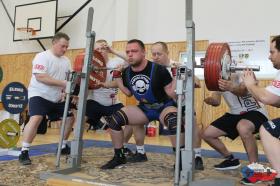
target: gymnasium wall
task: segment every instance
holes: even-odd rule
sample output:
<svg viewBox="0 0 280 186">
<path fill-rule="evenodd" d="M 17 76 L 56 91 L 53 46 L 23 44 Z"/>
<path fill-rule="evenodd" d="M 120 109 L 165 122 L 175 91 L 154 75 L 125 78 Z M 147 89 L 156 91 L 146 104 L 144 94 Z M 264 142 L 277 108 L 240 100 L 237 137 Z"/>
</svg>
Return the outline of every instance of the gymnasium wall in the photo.
<svg viewBox="0 0 280 186">
<path fill-rule="evenodd" d="M 85 44 L 85 34 L 87 10 L 90 5 L 95 8 L 93 28 L 96 32 L 98 39 L 103 38 L 112 41 L 127 40 L 133 38 L 138 38 L 142 40 L 146 43 L 151 43 L 159 40 L 166 41 L 182 41 L 186 40 L 185 18 L 185 0 L 105 0 L 92 0 L 90 4 L 65 26 L 62 30 L 71 36 L 70 49 L 84 48 Z M 226 0 L 193 0 L 193 8 L 194 20 L 196 28 L 196 40 L 202 40 L 206 39 L 211 42 L 216 41 L 233 41 L 263 39 L 268 41 L 270 35 L 279 35 L 279 25 L 277 20 L 280 4 L 280 0 L 236 0 L 232 1 Z M 1 25 L 0 44 L 0 54 L 7 54 L 37 52 L 42 50 L 36 41 L 24 42 L 12 42 L 13 29 L 3 8 L 0 3 L 0 21 Z M 72 0 L 70 4 L 68 0 L 58 0 L 58 16 L 72 15 L 86 0 Z M 13 18 L 15 5 L 41 1 L 44 0 L 3 0 L 12 18 Z M 43 44 L 48 48 L 50 43 L 49 40 L 42 40 Z M 58 25 L 62 23 L 65 20 L 59 20 Z"/>
<path fill-rule="evenodd" d="M 31 74 L 31 68 L 32 60 L 35 54 L 36 53 L 21 53 L 23 54 L 18 54 L 0 55 L 0 65 L 3 69 L 4 73 L 4 78 L 0 85 L 0 93 L 3 89 L 9 82 L 15 81 L 19 81 L 28 86 L 30 80 Z M 226 105 L 223 101 L 221 106 L 217 107 L 213 107 L 206 105 L 203 101 L 210 93 L 206 88 L 203 80 L 201 80 L 202 87 L 195 90 L 195 109 L 197 114 L 198 122 L 204 125 L 207 125 L 216 118 L 222 115 L 227 109 Z M 183 41 L 179 42 L 167 42 L 170 53 L 170 57 L 175 60 L 178 60 L 179 53 L 186 50 L 186 43 Z M 196 41 L 196 51 L 205 51 L 209 43 L 207 40 L 203 40 L 199 41 Z M 119 94 L 120 100 L 126 105 L 136 104 L 135 99 L 131 97 L 129 98 L 123 94 Z M 126 41 L 117 41 L 112 43 L 114 48 L 120 51 L 124 50 L 126 45 Z M 73 61 L 78 53 L 82 51 L 82 49 L 72 49 L 67 51 L 66 55 Z M 267 106 L 270 117 L 273 118 L 278 117 L 277 109 L 269 106 Z M 146 46 L 147 50 L 147 58 L 151 57 L 150 50 L 151 44 L 147 42 Z M 263 86 L 270 84 L 270 80 L 261 80 L 260 83 Z"/>
</svg>

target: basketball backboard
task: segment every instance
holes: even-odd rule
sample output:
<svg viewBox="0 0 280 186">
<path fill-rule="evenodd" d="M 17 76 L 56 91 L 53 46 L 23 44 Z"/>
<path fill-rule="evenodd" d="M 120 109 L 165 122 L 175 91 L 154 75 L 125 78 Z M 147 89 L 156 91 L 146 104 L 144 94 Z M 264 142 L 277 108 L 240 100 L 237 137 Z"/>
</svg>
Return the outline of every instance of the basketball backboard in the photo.
<svg viewBox="0 0 280 186">
<path fill-rule="evenodd" d="M 49 0 L 47 1 L 38 2 L 32 3 L 19 5 L 15 6 L 14 22 L 15 24 L 14 29 L 13 40 L 15 41 L 32 40 L 37 39 L 50 38 L 55 35 L 56 26 L 57 8 L 57 0 Z"/>
</svg>

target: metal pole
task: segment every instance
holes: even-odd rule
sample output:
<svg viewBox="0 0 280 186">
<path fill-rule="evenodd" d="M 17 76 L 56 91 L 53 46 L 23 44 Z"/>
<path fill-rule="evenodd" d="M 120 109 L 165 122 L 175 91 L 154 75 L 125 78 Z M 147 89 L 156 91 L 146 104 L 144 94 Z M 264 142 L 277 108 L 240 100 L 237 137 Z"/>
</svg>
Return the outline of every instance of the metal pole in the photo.
<svg viewBox="0 0 280 186">
<path fill-rule="evenodd" d="M 192 182 L 193 178 L 193 146 L 194 112 L 194 64 L 195 60 L 194 53 L 195 45 L 194 47 L 195 36 L 195 32 L 193 18 L 193 11 L 192 0 L 186 0 L 186 27 L 187 33 L 186 37 L 187 39 L 186 43 L 187 53 L 187 59 L 186 66 L 188 70 L 187 80 L 185 85 L 186 89 L 185 96 L 185 134 L 185 149 L 181 149 L 182 159 L 182 170 L 180 176 L 180 180 L 179 185 L 188 185 Z"/>
<path fill-rule="evenodd" d="M 177 122 L 176 141 L 176 153 L 175 172 L 174 185 L 177 186 L 179 185 L 179 180 L 180 172 L 179 174 L 180 168 L 181 157 L 180 152 L 181 131 L 182 117 L 182 103 L 183 93 L 185 88 L 184 85 L 184 81 L 186 80 L 187 70 L 185 67 L 179 67 L 181 68 L 177 68 L 176 91 L 177 96 L 178 94 L 177 103 Z"/>
<path fill-rule="evenodd" d="M 93 13 L 94 11 L 92 7 L 90 7 L 88 13 L 87 27 L 86 34 L 87 40 L 85 56 L 84 60 L 84 64 L 82 72 L 85 76 L 81 78 L 81 83 L 80 88 L 79 99 L 77 117 L 77 121 L 76 126 L 74 132 L 74 138 L 72 142 L 71 143 L 71 154 L 70 161 L 72 168 L 77 168 L 81 166 L 81 165 L 83 142 L 82 138 L 84 129 L 84 120 L 86 104 L 88 92 L 88 87 L 90 68 L 91 60 L 92 62 L 93 53 L 95 38 L 95 33 L 92 29 Z"/>
<path fill-rule="evenodd" d="M 44 51 L 46 51 L 46 49 L 42 43 L 40 39 L 36 39 L 39 44 Z"/>
<path fill-rule="evenodd" d="M 179 180 L 180 172 L 179 174 L 180 168 L 180 163 L 181 159 L 180 152 L 180 143 L 181 127 L 182 109 L 182 95 L 178 95 L 177 104 L 177 122 L 176 140 L 176 155 L 175 168 L 175 172 L 174 185 L 177 186 L 179 185 Z"/>
<path fill-rule="evenodd" d="M 62 145 L 63 140 L 64 136 L 65 129 L 67 116 L 69 107 L 70 99 L 70 98 L 72 83 L 71 78 L 72 80 L 72 75 L 69 71 L 67 74 L 67 79 L 66 77 L 67 82 L 65 91 L 66 97 L 65 105 L 64 110 L 62 122 L 60 134 L 60 138 L 58 146 L 56 162 L 56 167 L 59 168 L 60 164 L 60 160 Z"/>
<path fill-rule="evenodd" d="M 7 15 L 13 27 L 14 27 L 14 23 L 5 5 L 3 1 L 4 0 L 0 0 Z"/>
</svg>

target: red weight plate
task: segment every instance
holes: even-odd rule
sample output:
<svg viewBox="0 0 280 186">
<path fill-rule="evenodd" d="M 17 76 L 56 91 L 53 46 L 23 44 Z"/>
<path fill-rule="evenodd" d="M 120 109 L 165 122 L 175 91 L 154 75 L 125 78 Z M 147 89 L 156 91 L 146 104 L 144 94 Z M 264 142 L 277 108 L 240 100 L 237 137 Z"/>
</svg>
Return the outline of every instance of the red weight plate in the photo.
<svg viewBox="0 0 280 186">
<path fill-rule="evenodd" d="M 226 43 L 211 43 L 207 49 L 206 54 L 204 65 L 204 74 L 206 87 L 211 91 L 219 91 L 219 88 L 218 81 L 221 77 L 221 69 L 222 71 L 221 61 L 224 55 L 227 54 L 231 57 L 230 49 L 228 44 Z"/>
<path fill-rule="evenodd" d="M 217 84 L 214 82 L 217 82 L 217 70 L 219 70 L 219 66 L 217 66 L 215 62 L 214 63 L 217 54 L 218 46 L 213 43 L 212 44 L 211 43 L 207 49 L 205 61 L 204 65 L 206 66 L 204 67 L 205 75 L 204 73 L 205 78 L 205 82 L 208 89 L 211 90 L 217 89 Z"/>
<path fill-rule="evenodd" d="M 218 84 L 217 84 L 219 77 L 217 71 L 219 72 L 219 66 L 216 62 L 215 64 L 215 60 L 217 57 L 217 52 L 219 49 L 219 45 L 217 45 L 214 43 L 213 43 L 208 47 L 207 52 L 207 60 L 206 60 L 207 65 L 205 70 L 206 72 L 205 80 L 207 88 L 210 90 L 217 90 L 218 88 Z"/>
<path fill-rule="evenodd" d="M 89 89 L 97 89 L 101 87 L 99 84 L 99 82 L 106 82 L 107 70 L 95 70 L 97 71 L 92 71 L 90 72 L 89 83 Z M 92 61 L 92 67 L 97 68 L 106 68 L 106 64 L 105 60 L 101 54 L 101 53 L 95 50 L 94 53 L 94 55 Z M 73 67 L 73 70 L 77 72 L 82 72 L 83 65 L 84 59 L 84 53 L 81 53 L 76 56 Z"/>
<path fill-rule="evenodd" d="M 217 65 L 214 63 L 214 59 L 215 59 L 217 54 L 216 53 L 217 48 L 218 46 L 212 44 L 209 51 L 211 55 L 209 55 L 209 67 L 208 72 L 209 82 L 208 86 L 209 84 L 211 85 L 211 89 L 215 89 L 216 88 L 216 84 L 215 84 L 217 76 L 216 78 Z"/>
<path fill-rule="evenodd" d="M 212 70 L 212 77 L 211 79 L 214 91 L 215 90 L 219 90 L 218 80 L 220 79 L 220 74 L 222 67 L 221 68 L 221 63 L 217 60 L 219 57 L 220 53 L 221 45 L 215 45 L 215 48 L 213 57 L 212 61 L 212 65 L 214 68 Z"/>
<path fill-rule="evenodd" d="M 207 49 L 205 61 L 204 66 L 205 64 L 204 72 L 205 70 L 205 82 L 208 89 L 210 88 L 208 87 L 212 85 L 211 80 L 212 68 L 211 70 L 212 65 L 212 61 L 214 53 L 213 51 L 215 47 L 214 45 L 210 44 L 210 45 Z"/>
</svg>

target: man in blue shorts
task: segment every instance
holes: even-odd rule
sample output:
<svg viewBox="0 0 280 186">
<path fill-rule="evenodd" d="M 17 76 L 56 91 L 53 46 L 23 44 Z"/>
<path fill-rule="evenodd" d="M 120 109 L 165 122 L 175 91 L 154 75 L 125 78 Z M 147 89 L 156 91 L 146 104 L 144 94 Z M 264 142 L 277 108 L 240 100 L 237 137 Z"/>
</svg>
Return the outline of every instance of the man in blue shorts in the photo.
<svg viewBox="0 0 280 186">
<path fill-rule="evenodd" d="M 64 55 L 69 45 L 69 36 L 64 33 L 59 32 L 55 34 L 52 40 L 52 47 L 48 50 L 40 53 L 36 55 L 33 61 L 32 74 L 31 80 L 28 88 L 29 104 L 29 111 L 30 119 L 24 129 L 23 135 L 21 155 L 20 153 L 19 158 L 19 162 L 24 165 L 28 165 L 32 163 L 29 157 L 29 150 L 30 146 L 36 135 L 38 127 L 44 116 L 53 117 L 58 117 L 62 118 L 63 115 L 65 102 L 63 102 L 63 92 L 66 87 L 66 74 L 71 68 L 70 60 Z M 70 149 L 67 145 L 67 140 L 72 130 L 73 120 L 72 114 L 70 111 L 68 115 L 62 148 L 62 154 L 70 154 Z"/>
<path fill-rule="evenodd" d="M 128 96 L 134 96 L 139 102 L 139 106 L 127 106 L 116 112 L 111 116 L 106 118 L 107 125 L 111 128 L 111 132 L 110 132 L 114 148 L 115 154 L 112 160 L 111 160 L 101 167 L 101 169 L 113 169 L 118 166 L 126 163 L 126 158 L 124 153 L 123 140 L 124 137 L 122 127 L 126 125 L 137 126 L 144 125 L 150 121 L 157 120 L 166 125 L 170 133 L 175 136 L 177 125 L 177 110 L 175 101 L 176 95 L 174 91 L 175 83 L 167 69 L 163 66 L 153 63 L 145 59 L 145 47 L 142 41 L 135 39 L 128 41 L 126 48 L 127 59 L 130 66 L 126 68 L 120 76 L 116 77 L 116 81 L 122 92 Z M 176 136 L 171 140 L 172 144 L 176 144 Z"/>
</svg>

